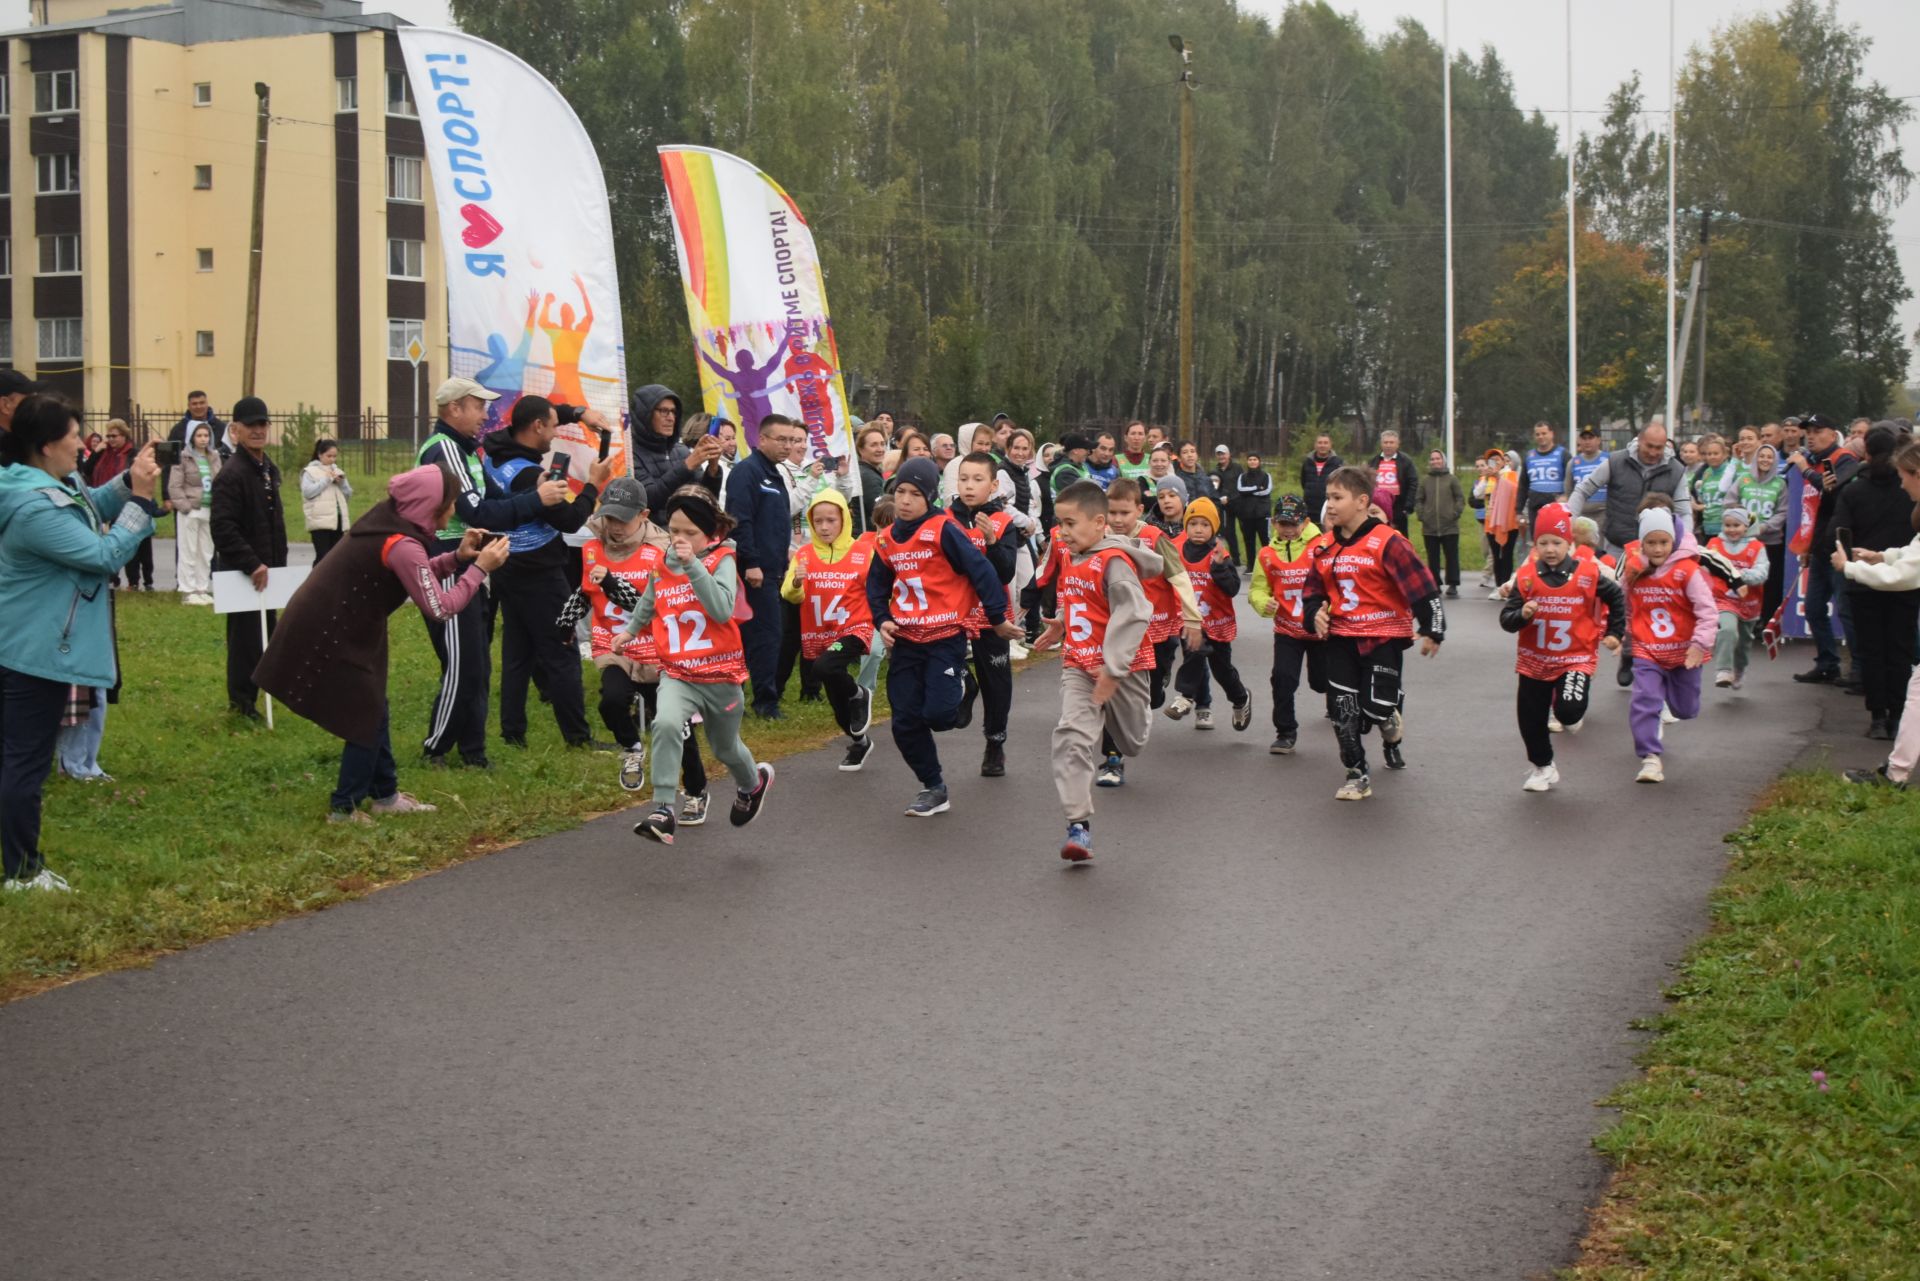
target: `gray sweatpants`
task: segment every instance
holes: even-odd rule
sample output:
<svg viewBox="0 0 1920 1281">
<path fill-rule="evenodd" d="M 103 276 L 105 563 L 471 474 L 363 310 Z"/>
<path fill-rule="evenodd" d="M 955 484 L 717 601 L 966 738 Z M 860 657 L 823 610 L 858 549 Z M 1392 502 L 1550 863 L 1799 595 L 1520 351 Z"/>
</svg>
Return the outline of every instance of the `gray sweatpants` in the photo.
<svg viewBox="0 0 1920 1281">
<path fill-rule="evenodd" d="M 1135 671 L 1120 679 L 1112 697 L 1101 708 L 1093 703 L 1095 675 L 1063 665 L 1061 681 L 1062 705 L 1060 718 L 1052 734 L 1053 777 L 1068 822 L 1091 820 L 1093 813 L 1093 782 L 1104 729 L 1124 756 L 1136 757 L 1147 743 L 1151 722 L 1150 671 Z"/>
<path fill-rule="evenodd" d="M 756 761 L 738 736 L 745 705 L 744 686 L 728 683 L 702 684 L 686 682 L 665 674 L 660 679 L 657 706 L 651 730 L 651 766 L 654 803 L 672 805 L 678 793 L 683 743 L 691 730 L 691 717 L 697 712 L 701 716 L 710 748 L 731 775 L 739 791 L 750 791 L 759 785 Z"/>
</svg>

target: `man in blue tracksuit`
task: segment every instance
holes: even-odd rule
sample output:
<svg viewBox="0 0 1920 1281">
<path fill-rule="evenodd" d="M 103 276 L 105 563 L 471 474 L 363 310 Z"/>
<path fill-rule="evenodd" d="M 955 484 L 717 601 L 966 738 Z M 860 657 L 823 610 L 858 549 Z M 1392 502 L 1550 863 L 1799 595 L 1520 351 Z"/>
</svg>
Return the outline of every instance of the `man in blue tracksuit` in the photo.
<svg viewBox="0 0 1920 1281">
<path fill-rule="evenodd" d="M 1580 430 L 1577 439 L 1577 452 L 1569 459 L 1568 474 L 1568 492 L 1601 466 L 1606 456 L 1602 449 L 1602 440 L 1597 430 L 1589 426 Z M 1606 500 L 1606 493 L 1604 487 L 1596 491 L 1590 501 L 1594 505 L 1604 507 Z"/>
<path fill-rule="evenodd" d="M 569 496 L 565 481 L 546 482 L 515 495 L 487 487 L 477 439 L 495 394 L 469 378 L 455 377 L 444 382 L 435 393 L 439 420 L 417 455 L 417 463 L 438 465 L 455 477 L 458 485 L 454 513 L 446 529 L 437 531 L 435 553 L 455 550 L 468 527 L 504 533 L 538 516 L 545 506 L 563 504 Z M 467 607 L 446 624 L 427 620 L 426 627 L 442 667 L 442 681 L 430 714 L 423 750 L 430 764 L 445 765 L 447 755 L 457 747 L 463 763 L 485 769 L 491 664 L 487 593 L 477 593 Z"/>
<path fill-rule="evenodd" d="M 1520 475 L 1518 501 L 1526 514 L 1520 525 L 1524 535 L 1529 537 L 1539 511 L 1550 504 L 1562 502 L 1570 488 L 1569 469 L 1569 452 L 1566 447 L 1557 443 L 1553 427 L 1540 421 L 1533 428 L 1534 448 L 1524 457 Z"/>
<path fill-rule="evenodd" d="M 791 495 L 778 464 L 789 458 L 804 437 L 804 429 L 787 416 L 771 414 L 761 420 L 754 450 L 733 467 L 726 480 L 725 507 L 736 523 L 732 533 L 740 575 L 741 589 L 753 616 L 740 625 L 750 683 L 753 714 L 774 720 L 781 716 L 778 674 L 783 618 L 780 587 L 785 578 L 792 545 Z"/>
<path fill-rule="evenodd" d="M 490 587 L 499 602 L 502 634 L 501 737 L 511 746 L 527 747 L 526 689 L 537 668 L 564 742 L 570 747 L 593 746 L 585 712 L 580 659 L 571 634 L 556 623 L 578 580 L 570 575 L 567 549 L 560 536 L 578 530 L 593 513 L 601 487 L 611 474 L 611 464 L 596 459 L 588 468 L 588 480 L 570 501 L 541 507 L 535 518 L 507 531 L 511 556 L 490 578 Z M 507 429 L 490 434 L 483 442 L 482 466 L 490 494 L 518 496 L 535 492 L 545 482 L 546 460 L 559 419 L 557 407 L 540 396 L 523 396 L 514 404 Z"/>
</svg>

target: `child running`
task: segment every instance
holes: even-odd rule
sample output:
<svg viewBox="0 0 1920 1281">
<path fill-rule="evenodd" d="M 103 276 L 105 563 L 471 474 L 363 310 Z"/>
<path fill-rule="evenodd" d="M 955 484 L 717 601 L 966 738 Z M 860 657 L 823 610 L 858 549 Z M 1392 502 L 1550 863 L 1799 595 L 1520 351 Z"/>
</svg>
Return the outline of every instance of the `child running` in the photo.
<svg viewBox="0 0 1920 1281">
<path fill-rule="evenodd" d="M 1137 541 L 1161 558 L 1161 575 L 1140 575 L 1152 614 L 1147 633 L 1148 642 L 1153 648 L 1154 662 L 1149 674 L 1149 710 L 1157 710 L 1164 704 L 1166 685 L 1184 634 L 1189 647 L 1197 647 L 1202 639 L 1201 616 L 1191 583 L 1172 538 L 1144 520 L 1140 482 L 1123 476 L 1107 490 L 1106 522 L 1109 534 Z M 1119 746 L 1109 736 L 1102 740 L 1102 763 L 1094 781 L 1098 787 L 1124 786 L 1125 766 Z"/>
<path fill-rule="evenodd" d="M 1388 769 L 1403 769 L 1402 661 L 1417 632 L 1423 656 L 1436 655 L 1444 638 L 1445 618 L 1437 584 L 1411 543 L 1395 529 L 1369 514 L 1372 478 L 1363 468 L 1339 467 L 1327 480 L 1326 513 L 1331 537 L 1314 550 L 1315 576 L 1309 580 L 1306 609 L 1315 633 L 1326 640 L 1329 708 L 1347 777 L 1335 795 L 1338 800 L 1361 801 L 1372 795 L 1363 737 L 1369 727 L 1379 726 Z"/>
<path fill-rule="evenodd" d="M 1555 724 L 1577 734 L 1584 721 L 1600 646 L 1618 652 L 1627 623 L 1625 593 L 1597 561 L 1574 555 L 1572 519 L 1564 504 L 1551 503 L 1540 509 L 1534 521 L 1534 555 L 1521 567 L 1499 617 L 1503 629 L 1518 636 L 1516 716 L 1531 768 L 1521 787 L 1527 792 L 1544 792 L 1560 781 L 1550 735 Z"/>
<path fill-rule="evenodd" d="M 635 833 L 668 845 L 674 842 L 677 821 L 673 807 L 684 745 L 695 713 L 700 715 L 711 749 L 732 776 L 737 790 L 729 819 L 736 828 L 750 823 L 761 811 L 774 778 L 773 765 L 756 762 L 739 737 L 747 675 L 741 632 L 734 613 L 738 595 L 737 563 L 732 545 L 724 539 L 734 523 L 704 487 L 689 485 L 676 490 L 664 504 L 669 545 L 662 562 L 638 602 L 626 630 L 631 636 L 649 628 L 662 673 L 651 736 L 654 807 L 634 828 Z"/>
<path fill-rule="evenodd" d="M 872 560 L 873 534 L 854 537 L 848 504 L 835 487 L 827 486 L 817 492 L 804 512 L 810 540 L 793 556 L 782 590 L 783 599 L 799 607 L 800 656 L 814 668 L 840 729 L 852 740 L 839 769 L 845 772 L 859 771 L 871 750 L 871 694 L 856 680 L 859 668 L 873 647 L 874 631 L 865 583 Z"/>
<path fill-rule="evenodd" d="M 1692 719 L 1700 712 L 1701 668 L 1711 654 L 1718 632 L 1718 613 L 1708 579 L 1697 558 L 1697 548 L 1678 546 L 1672 512 L 1664 508 L 1650 507 L 1640 513 L 1638 551 L 1625 561 L 1624 580 L 1628 597 L 1634 665 L 1629 719 L 1641 766 L 1635 781 L 1652 784 L 1664 781 L 1662 720 L 1664 708 L 1676 721 Z"/>
<path fill-rule="evenodd" d="M 1142 584 L 1162 575 L 1164 559 L 1152 546 L 1110 534 L 1107 521 L 1108 497 L 1093 482 L 1072 483 L 1055 498 L 1056 516 L 1069 560 L 1057 577 L 1057 608 L 1035 648 L 1064 643 L 1061 715 L 1051 738 L 1055 780 L 1068 825 L 1060 856 L 1078 866 L 1091 860 L 1095 748 L 1105 742 L 1123 756 L 1136 756 L 1147 741 L 1151 714 L 1149 699 L 1153 648 L 1147 637 L 1153 610 Z"/>
<path fill-rule="evenodd" d="M 558 620 L 562 630 L 570 629 L 582 610 L 589 619 L 592 661 L 600 676 L 599 710 L 601 718 L 623 752 L 618 781 L 625 790 L 638 791 L 647 785 L 645 734 L 657 706 L 659 667 L 651 633 L 631 635 L 624 630 L 646 587 L 660 565 L 670 541 L 666 532 L 649 521 L 645 489 L 631 476 L 611 480 L 588 527 L 595 536 L 582 546 L 582 584 Z M 698 826 L 705 821 L 708 800 L 704 767 L 695 738 L 690 733 L 682 745 L 681 772 L 685 798 L 678 820 L 682 826 Z M 636 703 L 645 711 L 637 717 Z"/>
<path fill-rule="evenodd" d="M 1275 738 L 1268 751 L 1275 755 L 1290 755 L 1295 751 L 1299 727 L 1294 703 L 1304 663 L 1311 691 L 1325 693 L 1325 645 L 1310 632 L 1304 608 L 1315 549 L 1330 539 L 1311 521 L 1303 496 L 1289 493 L 1276 501 L 1270 542 L 1260 551 L 1249 592 L 1249 603 L 1257 613 L 1275 620 L 1271 685 Z"/>
<path fill-rule="evenodd" d="M 922 788 L 905 813 L 925 819 L 951 808 L 933 733 L 964 726 L 963 707 L 967 693 L 965 619 L 979 603 L 994 633 L 1009 640 L 1023 634 L 1020 624 L 1009 617 L 1007 597 L 995 570 L 962 529 L 939 505 L 940 468 L 930 458 L 914 457 L 903 463 L 894 476 L 895 521 L 878 535 L 867 585 L 868 602 L 877 631 L 891 653 L 887 679 L 894 741 Z"/>
<path fill-rule="evenodd" d="M 1196 730 L 1213 730 L 1209 670 L 1231 702 L 1233 729 L 1243 732 L 1251 722 L 1252 698 L 1233 665 L 1231 645 L 1237 634 L 1234 598 L 1239 586 L 1238 571 L 1227 548 L 1216 539 L 1220 521 L 1217 509 L 1211 499 L 1199 498 L 1188 504 L 1183 517 L 1184 532 L 1173 540 L 1190 579 L 1203 621 L 1204 645 L 1189 652 L 1176 677 L 1177 696 L 1166 706 L 1166 716 L 1177 721 L 1193 711 Z"/>
<path fill-rule="evenodd" d="M 1721 533 L 1709 539 L 1708 549 L 1723 556 L 1738 574 L 1738 584 L 1732 585 L 1710 576 L 1710 584 L 1719 614 L 1714 651 L 1716 688 L 1740 689 L 1749 660 L 1752 643 L 1758 632 L 1764 593 L 1771 567 L 1765 546 L 1751 534 L 1751 520 L 1746 508 L 1731 504 L 1718 511 Z"/>
<path fill-rule="evenodd" d="M 987 559 L 1005 592 L 1016 574 L 1021 540 L 1012 515 L 994 494 L 999 475 L 993 454 L 977 451 L 963 456 L 957 469 L 956 498 L 949 506 L 949 515 Z M 982 777 L 1003 777 L 1006 770 L 1004 750 L 1013 692 L 1010 640 L 990 627 L 985 612 L 977 603 L 964 624 L 972 652 L 974 679 L 969 683 L 957 727 L 969 724 L 976 692 L 982 705 L 985 746 L 980 773 Z"/>
</svg>

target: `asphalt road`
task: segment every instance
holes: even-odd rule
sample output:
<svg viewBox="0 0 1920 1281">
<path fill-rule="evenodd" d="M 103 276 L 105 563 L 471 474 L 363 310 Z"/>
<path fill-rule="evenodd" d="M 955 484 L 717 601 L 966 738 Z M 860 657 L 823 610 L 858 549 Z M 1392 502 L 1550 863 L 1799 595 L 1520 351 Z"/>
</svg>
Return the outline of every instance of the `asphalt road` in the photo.
<svg viewBox="0 0 1920 1281">
<path fill-rule="evenodd" d="M 931 822 L 901 817 L 913 783 L 885 740 L 864 774 L 837 774 L 838 749 L 785 762 L 762 822 L 741 832 L 717 820 L 663 851 L 610 817 L 344 906 L 0 1008 L 4 1270 L 9 1278 L 807 1278 L 1521 1278 L 1567 1263 L 1607 1172 L 1588 1141 L 1609 1119 L 1593 1103 L 1633 1069 L 1632 1019 L 1655 1012 L 1669 967 L 1706 924 L 1705 900 L 1727 857 L 1720 842 L 1773 773 L 1807 748 L 1825 711 L 1851 762 L 1874 759 L 1835 693 L 1792 686 L 1789 661 L 1762 665 L 1741 695 L 1710 692 L 1702 721 L 1671 728 L 1667 784 L 1636 787 L 1623 693 L 1606 683 L 1586 733 L 1559 738 L 1566 784 L 1546 797 L 1520 793 L 1524 762 L 1512 720 L 1512 649 L 1486 600 L 1464 600 L 1442 656 L 1410 661 L 1408 772 L 1378 776 L 1371 802 L 1339 805 L 1332 731 L 1313 723 L 1296 758 L 1270 758 L 1264 628 L 1237 647 L 1258 691 L 1255 729 L 1243 735 L 1162 721 L 1124 791 L 1100 794 L 1097 866 L 1068 871 L 1046 762 L 1057 675 L 1048 665 L 1021 678 L 1006 780 L 973 778 L 978 730 L 943 736 L 956 810 Z"/>
</svg>

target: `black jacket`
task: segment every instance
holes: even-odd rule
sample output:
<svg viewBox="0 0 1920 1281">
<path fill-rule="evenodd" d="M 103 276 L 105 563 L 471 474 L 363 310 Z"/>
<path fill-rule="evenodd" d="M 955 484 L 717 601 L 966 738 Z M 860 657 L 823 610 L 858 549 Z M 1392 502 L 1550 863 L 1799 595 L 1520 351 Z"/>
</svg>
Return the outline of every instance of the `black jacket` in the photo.
<svg viewBox="0 0 1920 1281">
<path fill-rule="evenodd" d="M 533 462 L 535 466 L 523 469 L 513 477 L 508 492 L 499 491 L 491 474 L 485 477 L 488 496 L 492 498 L 523 495 L 535 491 L 546 475 L 540 465 L 543 453 L 519 442 L 506 429 L 489 434 L 481 443 L 488 460 L 497 468 L 520 458 Z M 569 502 L 538 508 L 527 524 L 544 523 L 562 534 L 572 533 L 581 528 L 592 514 L 597 503 L 598 489 L 589 483 Z M 513 554 L 495 575 L 510 580 L 514 576 L 566 568 L 568 564 L 567 546 L 557 537 L 537 548 Z"/>
<path fill-rule="evenodd" d="M 861 492 L 857 505 L 859 513 L 859 527 L 856 533 L 871 532 L 874 528 L 873 512 L 875 504 L 886 491 L 885 479 L 878 469 L 865 462 L 858 462 Z"/>
<path fill-rule="evenodd" d="M 1009 523 L 1001 537 L 985 546 L 982 550 L 1003 585 L 1011 583 L 1015 575 L 1021 539 L 1016 525 Z M 968 508 L 957 499 L 948 506 L 949 515 L 964 529 L 970 528 L 978 514 L 995 513 L 1005 510 L 1004 504 L 996 499 L 976 510 Z"/>
<path fill-rule="evenodd" d="M 224 444 L 227 423 L 216 415 L 210 412 L 204 420 L 210 426 L 212 443 L 225 457 L 231 453 L 230 448 Z M 189 425 L 193 421 L 190 415 L 183 415 L 170 430 L 168 440 L 175 442 L 185 442 Z"/>
<path fill-rule="evenodd" d="M 1840 496 L 1862 465 L 1858 456 L 1837 446 L 1823 453 L 1809 449 L 1805 451 L 1817 466 L 1814 470 L 1802 474 L 1807 484 L 1822 485 L 1822 477 L 1818 464 L 1830 463 L 1839 481 L 1831 491 L 1823 489 L 1817 506 L 1814 529 L 1808 559 L 1817 564 L 1829 559 L 1835 546 L 1834 527 L 1851 527 L 1836 519 Z"/>
<path fill-rule="evenodd" d="M 1237 520 L 1245 522 L 1260 521 L 1268 516 L 1272 501 L 1273 483 L 1271 474 L 1263 470 L 1251 471 L 1243 468 L 1238 470 L 1233 487 L 1226 496 L 1229 512 Z"/>
<path fill-rule="evenodd" d="M 1855 548 L 1882 551 L 1904 546 L 1913 539 L 1912 517 L 1914 505 L 1902 488 L 1897 470 L 1889 466 L 1879 470 L 1862 468 L 1836 490 L 1838 497 L 1831 530 L 1850 530 L 1850 545 Z M 1849 591 L 1868 592 L 1873 590 L 1869 585 L 1848 580 Z"/>
<path fill-rule="evenodd" d="M 635 390 L 630 397 L 630 443 L 629 458 L 632 475 L 645 488 L 650 509 L 657 513 L 673 490 L 697 481 L 685 462 L 691 451 L 677 438 L 681 415 L 676 412 L 676 431 L 665 437 L 652 430 L 651 413 L 662 401 L 672 399 L 677 409 L 681 403 L 678 395 L 663 385 L 651 384 Z"/>
<path fill-rule="evenodd" d="M 245 450 L 241 450 L 214 475 L 210 499 L 209 529 L 214 548 L 213 569 L 250 573 L 261 565 L 274 568 L 287 565 L 287 537 L 281 498 L 281 476 L 269 456 L 257 460 Z"/>
<path fill-rule="evenodd" d="M 1323 465 L 1317 467 L 1315 459 L 1311 452 L 1301 463 L 1299 477 L 1302 495 L 1311 518 L 1318 522 L 1325 501 L 1326 487 L 1326 478 L 1343 465 L 1343 461 L 1337 453 L 1330 453 Z"/>
</svg>

